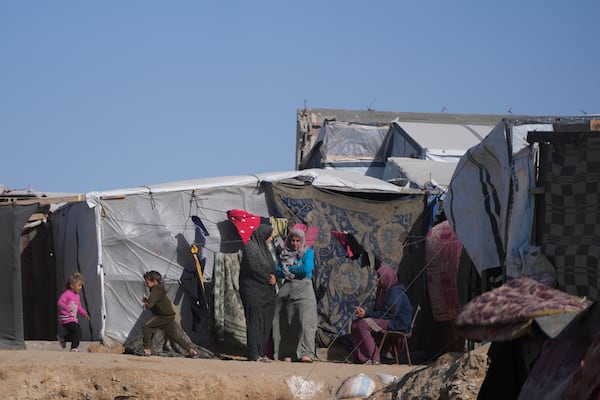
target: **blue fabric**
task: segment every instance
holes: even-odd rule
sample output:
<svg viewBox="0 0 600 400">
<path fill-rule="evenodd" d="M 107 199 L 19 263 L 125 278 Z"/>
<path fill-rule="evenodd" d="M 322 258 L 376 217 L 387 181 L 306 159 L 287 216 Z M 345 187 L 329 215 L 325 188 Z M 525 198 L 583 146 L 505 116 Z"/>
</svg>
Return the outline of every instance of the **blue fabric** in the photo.
<svg viewBox="0 0 600 400">
<path fill-rule="evenodd" d="M 391 287 L 388 293 L 382 310 L 367 310 L 366 317 L 385 319 L 390 320 L 389 330 L 404 332 L 409 332 L 412 316 L 412 307 L 408 298 L 405 287 L 402 284 L 398 283 Z"/>
<path fill-rule="evenodd" d="M 289 267 L 289 271 L 295 275 L 295 279 L 312 278 L 312 273 L 314 266 L 314 257 L 315 259 L 314 249 L 308 248 L 301 259 L 296 261 Z M 278 263 L 276 270 L 276 274 L 278 278 L 285 278 L 282 269 L 282 265 Z"/>
</svg>

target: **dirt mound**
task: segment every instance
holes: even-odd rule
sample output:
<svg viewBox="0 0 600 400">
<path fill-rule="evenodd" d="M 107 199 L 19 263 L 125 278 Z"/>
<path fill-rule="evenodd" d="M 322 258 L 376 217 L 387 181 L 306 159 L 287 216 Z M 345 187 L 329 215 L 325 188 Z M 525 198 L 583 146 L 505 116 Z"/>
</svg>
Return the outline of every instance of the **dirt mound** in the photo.
<svg viewBox="0 0 600 400">
<path fill-rule="evenodd" d="M 446 354 L 429 366 L 385 365 L 362 365 L 325 361 L 318 361 L 311 364 L 303 363 L 275 362 L 267 363 L 217 359 L 192 359 L 181 357 L 141 357 L 122 353 L 123 346 L 107 348 L 95 343 L 78 354 L 60 349 L 56 342 L 49 342 L 50 349 L 0 350 L 0 388 L 4 399 L 166 399 L 238 399 L 317 400 L 334 398 L 337 390 L 347 378 L 363 373 L 376 381 L 376 392 L 370 397 L 381 400 L 404 399 L 437 399 L 446 400 L 475 399 L 487 369 L 487 345 L 467 354 Z M 383 382 L 378 376 L 394 377 L 399 383 Z M 317 393 L 308 394 L 307 385 L 320 388 Z"/>
<path fill-rule="evenodd" d="M 487 353 L 489 349 L 489 345 L 481 346 L 470 352 L 466 353 L 448 353 L 440 357 L 431 365 L 419 368 L 406 374 L 396 386 L 397 393 L 396 398 L 400 400 L 418 399 L 425 400 L 463 400 L 476 399 L 480 388 L 489 367 Z"/>
</svg>

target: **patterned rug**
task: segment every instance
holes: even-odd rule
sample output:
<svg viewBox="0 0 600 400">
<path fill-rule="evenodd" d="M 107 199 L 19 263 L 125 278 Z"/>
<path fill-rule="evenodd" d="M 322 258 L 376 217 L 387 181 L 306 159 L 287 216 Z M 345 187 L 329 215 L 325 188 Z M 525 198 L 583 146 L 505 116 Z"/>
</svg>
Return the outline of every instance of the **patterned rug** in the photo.
<svg viewBox="0 0 600 400">
<path fill-rule="evenodd" d="M 447 220 L 431 228 L 426 238 L 426 249 L 427 283 L 428 292 L 433 316 L 436 321 L 447 321 L 454 320 L 460 311 L 461 307 L 457 285 L 457 275 L 462 246 Z"/>
<path fill-rule="evenodd" d="M 493 341 L 512 340 L 522 336 L 528 332 L 534 318 L 559 314 L 580 312 L 591 304 L 590 301 L 549 287 L 531 279 L 522 277 L 509 281 L 500 287 L 482 294 L 465 305 L 456 320 L 457 329 L 465 337 L 472 340 L 489 340 Z"/>
<path fill-rule="evenodd" d="M 298 186 L 282 184 L 272 185 L 272 199 L 282 216 L 296 223 L 301 223 L 319 228 L 319 233 L 312 247 L 315 251 L 315 269 L 313 275 L 315 286 L 319 292 L 325 295 L 318 300 L 318 309 L 319 317 L 317 339 L 321 347 L 326 347 L 339 336 L 348 334 L 355 306 L 362 304 L 368 307 L 373 304 L 376 287 L 376 274 L 372 265 L 363 268 L 359 259 L 353 260 L 349 258 L 343 246 L 331 235 L 331 231 L 349 231 L 365 249 L 371 261 L 380 258 L 383 264 L 397 266 L 403 255 L 403 244 L 412 226 L 424 210 L 423 196 L 409 196 L 387 200 L 368 200 L 317 189 L 311 186 Z"/>
</svg>

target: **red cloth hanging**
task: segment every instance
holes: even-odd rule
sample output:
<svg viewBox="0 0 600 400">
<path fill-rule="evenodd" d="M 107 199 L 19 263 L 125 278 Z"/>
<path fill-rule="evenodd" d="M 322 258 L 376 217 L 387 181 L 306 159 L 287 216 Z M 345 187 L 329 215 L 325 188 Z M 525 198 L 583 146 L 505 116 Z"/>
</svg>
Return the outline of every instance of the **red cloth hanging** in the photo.
<svg viewBox="0 0 600 400">
<path fill-rule="evenodd" d="M 233 223 L 238 231 L 243 242 L 244 246 L 248 243 L 253 231 L 260 225 L 261 221 L 261 217 L 250 213 L 244 210 L 233 209 L 226 212 L 229 220 Z"/>
</svg>

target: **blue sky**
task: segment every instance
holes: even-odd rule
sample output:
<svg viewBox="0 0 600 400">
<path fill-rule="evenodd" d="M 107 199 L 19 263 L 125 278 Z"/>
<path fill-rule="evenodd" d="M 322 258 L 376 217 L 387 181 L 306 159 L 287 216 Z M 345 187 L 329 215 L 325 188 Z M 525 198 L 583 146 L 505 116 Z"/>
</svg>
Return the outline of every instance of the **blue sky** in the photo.
<svg viewBox="0 0 600 400">
<path fill-rule="evenodd" d="M 437 112 L 503 114 L 510 108 L 516 114 L 569 116 L 600 112 L 599 2 L 595 0 L 572 1 L 378 1 L 224 1 L 220 2 L 135 0 L 91 2 L 81 1 L 32 1 L 8 0 L 0 2 L 0 129 L 3 139 L 0 184 L 16 189 L 75 193 L 133 187 L 172 181 L 294 169 L 296 113 L 307 101 L 307 107 L 408 112 Z"/>
</svg>

